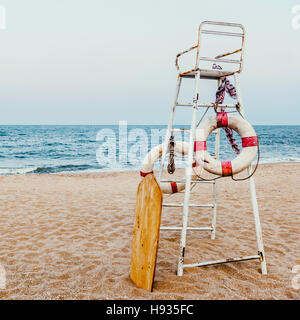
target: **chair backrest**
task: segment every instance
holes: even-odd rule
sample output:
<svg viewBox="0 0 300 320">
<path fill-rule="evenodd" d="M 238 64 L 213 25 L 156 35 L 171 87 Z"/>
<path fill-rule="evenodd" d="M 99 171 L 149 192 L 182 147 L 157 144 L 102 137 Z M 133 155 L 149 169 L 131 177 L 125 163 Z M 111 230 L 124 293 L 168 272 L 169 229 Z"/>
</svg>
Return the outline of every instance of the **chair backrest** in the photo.
<svg viewBox="0 0 300 320">
<path fill-rule="evenodd" d="M 241 72 L 243 63 L 243 53 L 245 37 L 245 29 L 243 25 L 234 23 L 219 22 L 211 21 L 205 21 L 200 24 L 198 31 L 198 38 L 197 49 L 196 64 L 195 69 L 199 68 L 200 61 L 220 63 L 239 64 L 239 69 L 235 72 Z M 241 38 L 241 47 L 233 51 L 220 54 L 214 57 L 204 57 L 200 56 L 201 47 L 202 43 L 202 36 L 203 34 L 223 36 L 232 37 L 237 37 Z M 240 52 L 240 59 L 223 59 L 223 58 L 232 54 L 236 54 Z M 232 30 L 234 28 L 239 29 L 239 32 L 229 32 L 228 29 Z M 209 28 L 205 30 L 205 26 L 209 26 Z M 227 29 L 227 31 L 223 31 L 222 28 Z"/>
</svg>

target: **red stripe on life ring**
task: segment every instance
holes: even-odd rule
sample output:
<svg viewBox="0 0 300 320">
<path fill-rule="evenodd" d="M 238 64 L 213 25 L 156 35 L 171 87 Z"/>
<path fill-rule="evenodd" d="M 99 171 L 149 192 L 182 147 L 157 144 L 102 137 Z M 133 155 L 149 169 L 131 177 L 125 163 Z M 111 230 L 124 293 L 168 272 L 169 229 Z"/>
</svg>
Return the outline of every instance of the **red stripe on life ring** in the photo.
<svg viewBox="0 0 300 320">
<path fill-rule="evenodd" d="M 198 151 L 207 150 L 207 146 L 206 141 L 195 141 L 194 144 L 194 151 Z"/>
<path fill-rule="evenodd" d="M 242 146 L 243 148 L 247 147 L 258 146 L 259 143 L 258 138 L 257 136 L 252 136 L 250 137 L 246 137 L 242 138 Z"/>
<path fill-rule="evenodd" d="M 223 161 L 225 162 L 221 162 L 222 170 L 222 176 L 231 176 L 232 174 L 232 166 L 231 161 Z"/>
<path fill-rule="evenodd" d="M 177 183 L 175 182 L 171 182 L 170 185 L 171 183 L 172 193 L 177 193 L 178 191 L 177 187 Z"/>
<path fill-rule="evenodd" d="M 220 112 L 218 113 L 217 114 L 217 127 L 227 127 L 228 125 L 228 116 L 226 112 Z"/>
<path fill-rule="evenodd" d="M 145 172 L 140 171 L 140 175 L 143 177 L 145 177 L 149 174 L 153 174 L 154 172 L 153 171 L 145 173 Z"/>
</svg>

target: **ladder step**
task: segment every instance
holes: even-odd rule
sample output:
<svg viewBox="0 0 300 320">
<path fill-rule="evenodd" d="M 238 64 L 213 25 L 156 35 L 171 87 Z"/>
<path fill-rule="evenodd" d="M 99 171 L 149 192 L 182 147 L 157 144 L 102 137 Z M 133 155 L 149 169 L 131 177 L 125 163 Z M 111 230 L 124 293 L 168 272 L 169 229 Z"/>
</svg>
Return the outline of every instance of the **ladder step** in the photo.
<svg viewBox="0 0 300 320">
<path fill-rule="evenodd" d="M 229 108 L 238 109 L 239 107 L 239 105 L 237 104 L 225 104 L 207 103 L 208 104 L 203 103 L 199 103 L 198 106 L 198 107 L 211 108 L 218 108 L 220 107 L 225 108 Z M 176 106 L 187 107 L 193 107 L 193 103 L 176 103 Z"/>
<path fill-rule="evenodd" d="M 214 204 L 210 203 L 206 203 L 208 204 L 190 204 L 187 206 L 192 207 L 207 207 L 214 208 Z M 182 203 L 166 203 L 161 206 L 168 207 L 182 207 L 185 205 Z"/>
<path fill-rule="evenodd" d="M 252 255 L 254 256 L 249 256 L 234 258 L 225 259 L 213 261 L 209 261 L 200 263 L 186 264 L 183 265 L 183 268 L 192 267 L 198 267 L 203 266 L 220 264 L 234 262 L 251 260 L 260 259 L 260 255 Z"/>
<path fill-rule="evenodd" d="M 187 230 L 204 231 L 211 231 L 214 229 L 211 227 L 187 227 Z M 173 227 L 169 226 L 171 227 L 162 227 L 159 229 L 164 230 L 182 230 L 182 227 Z"/>
<path fill-rule="evenodd" d="M 215 180 L 211 181 L 201 180 L 191 180 L 191 183 L 204 183 L 215 184 Z M 174 182 L 179 183 L 186 183 L 186 180 L 160 180 L 160 182 L 170 183 Z"/>
<path fill-rule="evenodd" d="M 176 106 L 189 107 L 193 107 L 193 104 L 191 103 L 176 103 Z"/>
<path fill-rule="evenodd" d="M 178 128 L 175 128 L 171 129 L 171 131 L 176 132 L 181 132 L 190 131 L 190 129 Z"/>
</svg>

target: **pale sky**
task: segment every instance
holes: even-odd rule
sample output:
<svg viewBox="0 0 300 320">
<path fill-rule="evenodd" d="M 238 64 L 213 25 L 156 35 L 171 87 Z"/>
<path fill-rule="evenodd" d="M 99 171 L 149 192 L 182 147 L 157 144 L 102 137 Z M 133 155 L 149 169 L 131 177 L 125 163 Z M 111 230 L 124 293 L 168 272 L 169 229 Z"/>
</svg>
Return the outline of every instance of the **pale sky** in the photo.
<svg viewBox="0 0 300 320">
<path fill-rule="evenodd" d="M 253 0 L 245 1 L 231 0 L 195 1 L 159 0 L 145 1 L 141 0 L 113 1 L 91 0 L 0 0 L 0 5 L 6 8 L 6 30 L 0 30 L 0 102 L 1 124 L 117 124 L 119 120 L 127 120 L 129 124 L 167 124 L 174 97 L 177 73 L 173 63 L 177 53 L 196 44 L 197 28 L 201 21 L 210 20 L 243 23 L 247 32 L 244 70 L 241 75 L 241 85 L 247 118 L 253 124 L 300 124 L 299 82 L 300 30 L 292 28 L 293 7 L 300 4 L 300 0 Z M 190 122 L 190 114 L 181 112 L 177 123 L 186 124 Z M 203 102 L 213 102 L 205 100 L 206 88 L 204 84 Z"/>
</svg>

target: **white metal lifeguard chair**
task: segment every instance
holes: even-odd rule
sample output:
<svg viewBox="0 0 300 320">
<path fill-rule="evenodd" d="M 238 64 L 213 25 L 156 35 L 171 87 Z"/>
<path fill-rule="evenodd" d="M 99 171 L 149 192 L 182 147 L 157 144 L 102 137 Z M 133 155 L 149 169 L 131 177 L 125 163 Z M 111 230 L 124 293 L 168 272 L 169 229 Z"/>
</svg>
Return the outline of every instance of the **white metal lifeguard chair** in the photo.
<svg viewBox="0 0 300 320">
<path fill-rule="evenodd" d="M 234 110 L 238 111 L 243 118 L 244 116 L 244 110 L 239 83 L 239 74 L 242 70 L 245 33 L 244 27 L 240 24 L 209 21 L 205 21 L 200 24 L 198 31 L 198 41 L 196 45 L 178 54 L 176 58 L 176 66 L 179 71 L 177 86 L 174 103 L 172 108 L 166 136 L 163 146 L 162 160 L 158 178 L 159 183 L 185 183 L 184 203 L 163 203 L 163 207 L 183 207 L 182 226 L 176 227 L 161 227 L 161 230 L 181 230 L 181 236 L 178 263 L 177 275 L 182 277 L 184 268 L 211 265 L 231 262 L 257 259 L 260 261 L 262 274 L 267 274 L 266 260 L 264 251 L 260 221 L 254 181 L 252 174 L 252 164 L 247 169 L 249 177 L 251 198 L 257 241 L 258 253 L 253 255 L 227 259 L 188 264 L 184 264 L 184 256 L 186 245 L 187 230 L 205 230 L 211 232 L 211 239 L 215 239 L 216 227 L 217 203 L 217 180 L 208 181 L 201 179 L 193 180 L 191 176 L 193 161 L 197 114 L 197 110 L 209 110 L 206 108 L 213 108 L 217 111 L 222 108 Z M 190 133 L 187 165 L 185 178 L 181 180 L 162 179 L 162 174 L 165 162 L 169 149 L 169 141 L 174 132 L 185 130 L 181 129 L 173 128 L 174 115 L 177 107 L 183 107 L 192 108 L 192 119 L 190 129 L 186 129 Z M 200 103 L 199 88 L 200 79 L 209 80 L 217 80 L 218 85 L 223 78 L 229 76 L 234 76 L 237 99 L 237 104 L 232 104 Z M 212 57 L 206 57 L 202 56 L 202 38 L 204 34 L 225 37 L 234 37 L 240 39 L 240 46 L 238 49 Z M 213 186 L 213 203 L 197 204 L 191 204 L 190 199 L 191 183 L 211 183 Z M 208 207 L 212 208 L 212 212 L 211 225 L 207 227 L 188 227 L 189 207 Z M 194 88 L 193 101 L 189 103 L 178 102 L 178 97 L 183 79 L 194 79 Z M 194 68 L 186 71 L 180 71 L 178 63 L 179 57 L 191 51 L 196 51 L 196 63 Z M 230 66 L 229 70 L 208 69 L 201 65 L 212 62 Z M 215 159 L 219 159 L 220 137 L 220 129 L 215 129 Z M 240 56 L 236 59 L 227 59 L 229 55 Z"/>
</svg>

